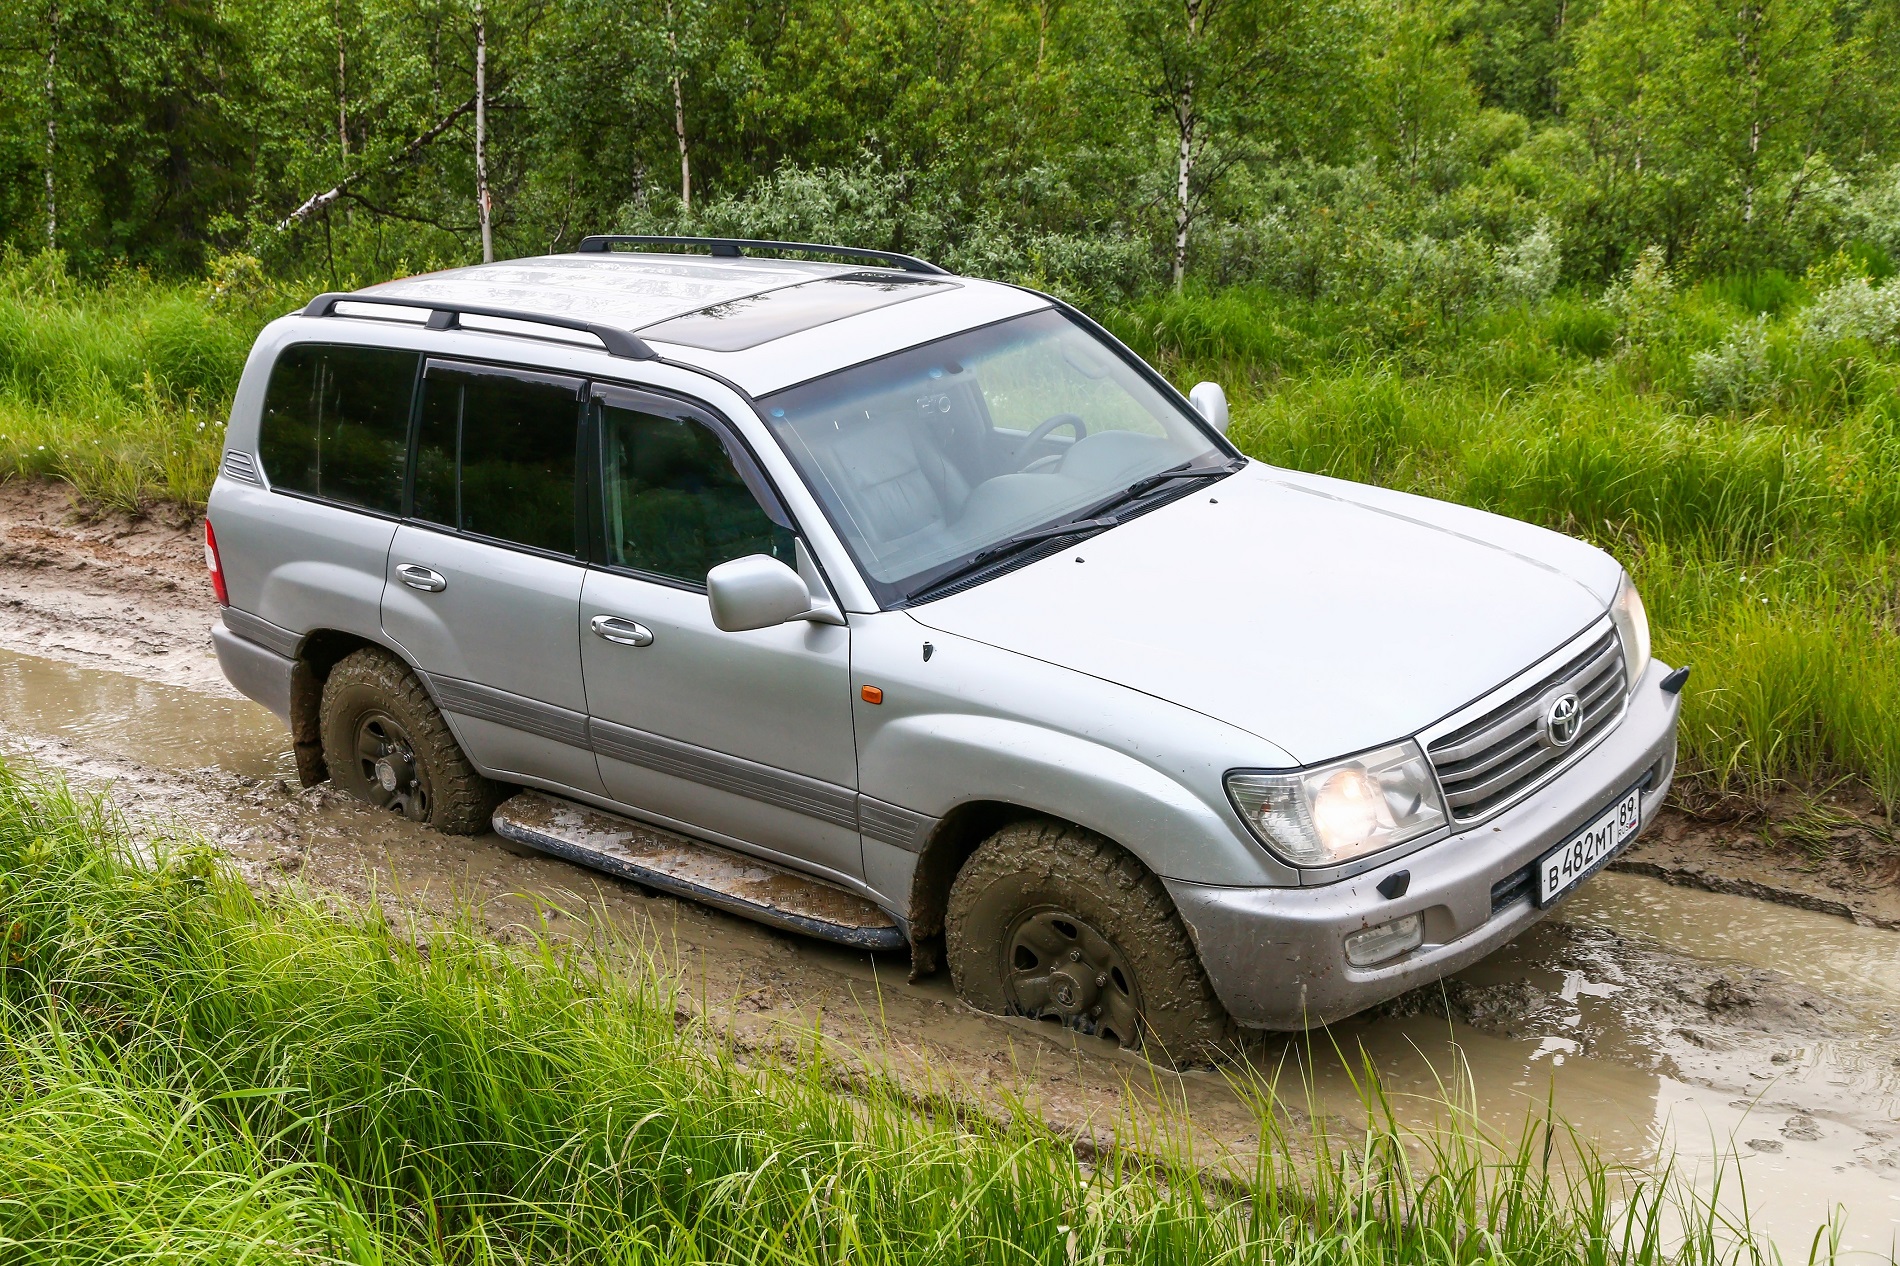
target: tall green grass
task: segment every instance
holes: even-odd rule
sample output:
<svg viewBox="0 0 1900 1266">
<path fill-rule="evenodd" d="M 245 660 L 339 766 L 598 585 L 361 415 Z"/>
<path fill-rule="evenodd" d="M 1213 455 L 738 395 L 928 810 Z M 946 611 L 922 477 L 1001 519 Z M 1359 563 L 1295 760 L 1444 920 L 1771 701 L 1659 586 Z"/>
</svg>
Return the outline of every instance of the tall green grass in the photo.
<svg viewBox="0 0 1900 1266">
<path fill-rule="evenodd" d="M 253 273 L 192 285 L 158 282 L 131 272 L 97 284 L 72 279 L 58 256 L 0 258 L 0 475 L 61 478 L 94 503 L 131 511 L 152 500 L 201 507 L 215 475 L 226 411 L 251 343 L 280 295 Z"/>
<path fill-rule="evenodd" d="M 1539 1129 L 1501 1150 L 1462 1130 L 1409 1138 L 1375 1110 L 1362 1134 L 1305 1133 L 1298 1149 L 1270 1092 L 1254 1082 L 1263 1144 L 1258 1162 L 1210 1169 L 1179 1148 L 1079 1150 L 1025 1111 L 1005 1122 L 906 1092 L 880 1075 L 842 1081 L 820 1046 L 775 1066 L 742 1067 L 652 974 L 629 974 L 607 956 L 546 946 L 513 954 L 463 928 L 400 929 L 369 915 L 335 916 L 298 897 L 256 897 L 188 840 L 131 841 L 105 809 L 0 770 L 0 1259 L 17 1262 L 691 1263 L 1349 1263 L 1365 1266 L 1522 1262 L 1558 1266 L 1753 1265 L 1763 1250 L 1666 1182 L 1620 1174 Z"/>
</svg>

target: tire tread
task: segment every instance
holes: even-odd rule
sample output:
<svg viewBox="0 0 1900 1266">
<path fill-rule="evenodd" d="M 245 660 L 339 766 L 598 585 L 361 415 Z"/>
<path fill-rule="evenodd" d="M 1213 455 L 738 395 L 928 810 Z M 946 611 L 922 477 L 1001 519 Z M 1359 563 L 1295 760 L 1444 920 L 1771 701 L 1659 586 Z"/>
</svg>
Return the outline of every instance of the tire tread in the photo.
<svg viewBox="0 0 1900 1266">
<path fill-rule="evenodd" d="M 493 811 L 505 794 L 505 788 L 480 774 L 462 751 L 446 721 L 416 673 L 392 653 L 380 648 L 368 647 L 355 651 L 337 663 L 324 683 L 321 713 L 326 762 L 334 772 L 338 755 L 331 751 L 339 736 L 334 733 L 339 695 L 347 688 L 361 686 L 380 694 L 405 725 L 418 759 L 427 766 L 430 776 L 429 825 L 448 835 L 473 835 L 488 830 Z"/>
<path fill-rule="evenodd" d="M 1021 904 L 1034 904 L 1038 886 L 1049 887 L 1050 876 L 1070 876 L 1071 893 L 1091 894 L 1076 899 L 1078 905 L 1099 905 L 1114 929 L 1102 928 L 1136 964 L 1144 1006 L 1143 1038 L 1151 1056 L 1194 1063 L 1215 1059 L 1232 1047 L 1236 1030 L 1212 987 L 1192 939 L 1162 882 L 1128 850 L 1096 832 L 1048 818 L 1031 818 L 1003 827 L 976 849 L 953 883 L 946 913 L 947 956 L 957 993 L 980 1009 L 1000 1013 L 1008 1006 L 995 970 L 996 945 L 1003 931 L 985 897 L 1002 884 L 1005 903 L 1012 888 L 1024 893 Z M 1089 918 L 1090 910 L 1078 908 L 1076 914 Z"/>
</svg>

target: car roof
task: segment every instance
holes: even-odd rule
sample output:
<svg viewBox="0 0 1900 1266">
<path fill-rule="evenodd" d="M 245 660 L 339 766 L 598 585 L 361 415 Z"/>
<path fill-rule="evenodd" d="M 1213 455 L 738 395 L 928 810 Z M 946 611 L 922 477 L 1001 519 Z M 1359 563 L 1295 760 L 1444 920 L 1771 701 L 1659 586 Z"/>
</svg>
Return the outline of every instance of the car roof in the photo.
<svg viewBox="0 0 1900 1266">
<path fill-rule="evenodd" d="M 593 251 L 466 266 L 373 285 L 356 293 L 381 299 L 507 312 L 529 321 L 542 315 L 612 327 L 635 334 L 671 359 L 715 371 L 757 396 L 895 350 L 1049 304 L 1046 299 L 1014 287 L 958 276 L 768 257 Z"/>
<path fill-rule="evenodd" d="M 670 318 L 799 283 L 864 270 L 855 266 L 752 257 L 725 258 L 671 254 L 592 252 L 535 257 L 455 268 L 365 287 L 360 294 L 516 310 L 529 313 L 576 317 L 633 331 Z"/>
</svg>

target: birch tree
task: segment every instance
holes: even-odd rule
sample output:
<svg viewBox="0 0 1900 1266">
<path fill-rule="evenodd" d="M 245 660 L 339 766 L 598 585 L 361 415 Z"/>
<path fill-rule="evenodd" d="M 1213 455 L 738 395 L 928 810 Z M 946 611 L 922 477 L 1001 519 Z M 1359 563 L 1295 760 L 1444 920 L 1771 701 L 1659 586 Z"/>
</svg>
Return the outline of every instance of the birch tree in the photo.
<svg viewBox="0 0 1900 1266">
<path fill-rule="evenodd" d="M 60 29 L 60 12 L 57 0 L 50 0 L 47 13 L 47 45 L 44 81 L 45 133 L 44 179 L 45 235 L 46 248 L 49 253 L 58 249 L 58 210 L 56 176 L 58 152 L 58 87 L 57 78 Z"/>
<path fill-rule="evenodd" d="M 1760 266 L 1790 248 L 1790 236 L 1814 178 L 1859 160 L 1851 115 L 1858 89 L 1873 72 L 1866 42 L 1826 0 L 1609 0 L 1581 39 L 1573 115 L 1586 129 L 1598 158 L 1597 188 L 1605 234 L 1622 242 L 1621 253 L 1630 255 L 1648 240 L 1665 247 L 1673 263 L 1691 256 L 1727 267 Z"/>
<path fill-rule="evenodd" d="M 475 7 L 475 98 L 474 151 L 477 202 L 483 263 L 493 262 L 492 203 L 487 161 L 487 32 L 486 13 L 482 0 L 477 0 Z"/>
<path fill-rule="evenodd" d="M 1338 134 L 1340 107 L 1351 102 L 1350 19 L 1343 7 L 1292 0 L 1124 0 L 1120 14 L 1130 88 L 1161 121 L 1170 151 L 1171 278 L 1178 289 L 1186 272 L 1191 230 L 1221 178 L 1235 163 L 1274 152 L 1291 153 Z M 1330 110 L 1321 95 L 1329 86 L 1335 99 Z"/>
</svg>

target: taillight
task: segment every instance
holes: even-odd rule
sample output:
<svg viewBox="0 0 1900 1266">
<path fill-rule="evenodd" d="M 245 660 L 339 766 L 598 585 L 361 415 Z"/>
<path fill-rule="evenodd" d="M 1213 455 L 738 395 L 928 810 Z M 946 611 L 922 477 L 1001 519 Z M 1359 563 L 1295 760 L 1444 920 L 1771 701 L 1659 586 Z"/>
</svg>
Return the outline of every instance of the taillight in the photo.
<svg viewBox="0 0 1900 1266">
<path fill-rule="evenodd" d="M 208 516 L 205 522 L 205 558 L 214 590 L 216 600 L 220 606 L 229 606 L 229 600 L 227 587 L 219 556 L 215 534 Z"/>
</svg>

